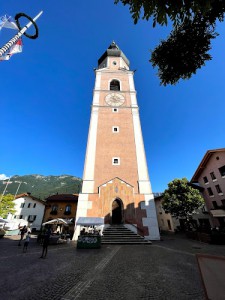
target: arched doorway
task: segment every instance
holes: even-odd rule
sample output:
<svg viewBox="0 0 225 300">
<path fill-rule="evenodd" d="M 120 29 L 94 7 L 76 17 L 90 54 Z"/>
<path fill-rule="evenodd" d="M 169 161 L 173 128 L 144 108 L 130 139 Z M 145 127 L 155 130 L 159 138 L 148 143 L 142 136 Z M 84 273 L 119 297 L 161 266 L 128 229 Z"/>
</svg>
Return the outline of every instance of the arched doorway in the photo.
<svg viewBox="0 0 225 300">
<path fill-rule="evenodd" d="M 123 223 L 123 204 L 121 200 L 119 199 L 115 199 L 112 204 L 112 224 L 119 224 Z"/>
</svg>

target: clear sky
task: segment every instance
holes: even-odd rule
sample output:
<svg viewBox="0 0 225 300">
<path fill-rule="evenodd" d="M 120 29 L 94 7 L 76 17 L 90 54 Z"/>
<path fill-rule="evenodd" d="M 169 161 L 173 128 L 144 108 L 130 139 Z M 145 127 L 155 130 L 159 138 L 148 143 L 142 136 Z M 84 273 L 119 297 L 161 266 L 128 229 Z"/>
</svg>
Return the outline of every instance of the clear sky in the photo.
<svg viewBox="0 0 225 300">
<path fill-rule="evenodd" d="M 23 53 L 14 55 L 11 59 L 0 63 L 1 77 L 0 86 L 1 137 L 0 150 L 0 173 L 8 176 L 32 174 L 51 175 L 67 174 L 82 177 L 86 147 L 95 75 L 93 70 L 97 65 L 97 61 L 114 39 L 115 41 L 131 62 L 131 69 L 136 69 L 135 80 L 147 160 L 153 192 L 162 192 L 167 187 L 167 183 L 175 178 L 191 178 L 207 150 L 225 147 L 225 58 L 224 54 L 225 44 L 225 25 L 220 23 L 217 29 L 221 35 L 213 41 L 212 60 L 188 81 L 183 81 L 175 86 L 160 86 L 156 73 L 149 62 L 150 53 L 162 38 L 166 38 L 170 29 L 158 26 L 154 30 L 150 22 L 142 21 L 134 25 L 127 7 L 120 5 L 114 5 L 114 0 L 62 1 L 45 1 L 11 0 L 1 2 L 0 15 L 8 14 L 14 17 L 16 13 L 23 12 L 33 17 L 43 9 L 44 13 L 37 22 L 39 29 L 39 38 L 35 40 L 24 38 Z M 2 46 L 6 32 L 12 36 L 14 31 L 0 32 L 0 41 Z"/>
</svg>

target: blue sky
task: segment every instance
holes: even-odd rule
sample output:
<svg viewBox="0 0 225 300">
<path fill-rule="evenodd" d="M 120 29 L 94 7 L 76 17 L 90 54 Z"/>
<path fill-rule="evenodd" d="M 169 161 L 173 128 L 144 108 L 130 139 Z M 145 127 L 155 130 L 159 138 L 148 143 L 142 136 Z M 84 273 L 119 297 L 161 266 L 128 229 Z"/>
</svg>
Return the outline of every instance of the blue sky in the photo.
<svg viewBox="0 0 225 300">
<path fill-rule="evenodd" d="M 0 173 L 9 176 L 30 174 L 53 175 L 67 174 L 82 177 L 89 123 L 95 75 L 93 70 L 97 65 L 97 60 L 114 39 L 131 62 L 131 69 L 136 69 L 135 80 L 147 160 L 153 192 L 161 192 L 167 187 L 167 183 L 175 178 L 191 178 L 206 151 L 210 149 L 225 147 L 225 124 L 224 120 L 225 100 L 225 62 L 224 58 L 225 36 L 224 24 L 219 24 L 217 31 L 221 34 L 213 41 L 212 60 L 188 81 L 183 81 L 175 86 L 160 86 L 156 73 L 149 62 L 150 52 L 159 42 L 168 35 L 170 28 L 157 27 L 153 29 L 150 22 L 142 21 L 134 25 L 127 7 L 120 5 L 114 5 L 113 0 L 77 1 L 72 0 L 62 1 L 32 1 L 32 6 L 29 0 L 8 0 L 1 3 L 0 15 L 8 14 L 12 16 L 21 11 L 33 17 L 40 11 L 45 11 L 37 22 L 39 29 L 39 38 L 35 40 L 24 38 L 23 53 L 15 55 L 8 61 L 0 62 L 1 78 L 0 106 L 1 118 Z M 13 35 L 13 31 L 8 30 L 0 33 L 1 47 L 7 34 Z"/>
</svg>

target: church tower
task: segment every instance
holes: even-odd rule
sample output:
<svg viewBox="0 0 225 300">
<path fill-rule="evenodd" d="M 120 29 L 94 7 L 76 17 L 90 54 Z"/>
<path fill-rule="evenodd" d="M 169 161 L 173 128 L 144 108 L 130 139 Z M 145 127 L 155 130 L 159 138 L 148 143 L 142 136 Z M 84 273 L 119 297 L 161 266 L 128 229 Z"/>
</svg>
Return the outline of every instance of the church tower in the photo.
<svg viewBox="0 0 225 300">
<path fill-rule="evenodd" d="M 105 224 L 116 224 L 121 223 L 130 229 L 139 233 L 147 239 L 155 240 L 159 239 L 159 233 L 154 200 L 148 173 L 139 115 L 139 111 L 133 77 L 134 72 L 129 69 L 129 60 L 113 41 L 108 48 L 98 61 L 98 66 L 95 71 L 96 75 L 94 90 L 88 139 L 83 177 L 83 182 L 82 191 L 79 195 L 76 219 L 80 217 L 103 217 Z"/>
</svg>

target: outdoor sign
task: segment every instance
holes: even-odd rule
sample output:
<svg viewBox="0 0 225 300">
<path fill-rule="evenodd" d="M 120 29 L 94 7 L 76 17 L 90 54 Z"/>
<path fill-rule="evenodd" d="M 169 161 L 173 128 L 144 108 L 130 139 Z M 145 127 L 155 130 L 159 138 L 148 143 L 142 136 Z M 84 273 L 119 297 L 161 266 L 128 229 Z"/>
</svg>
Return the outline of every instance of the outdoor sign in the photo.
<svg viewBox="0 0 225 300">
<path fill-rule="evenodd" d="M 77 244 L 77 248 L 79 249 L 83 249 L 100 248 L 101 246 L 101 236 L 99 235 L 81 235 L 78 237 Z"/>
</svg>

